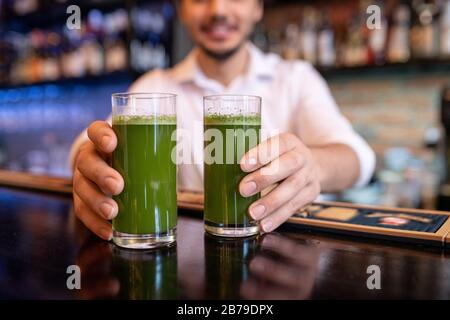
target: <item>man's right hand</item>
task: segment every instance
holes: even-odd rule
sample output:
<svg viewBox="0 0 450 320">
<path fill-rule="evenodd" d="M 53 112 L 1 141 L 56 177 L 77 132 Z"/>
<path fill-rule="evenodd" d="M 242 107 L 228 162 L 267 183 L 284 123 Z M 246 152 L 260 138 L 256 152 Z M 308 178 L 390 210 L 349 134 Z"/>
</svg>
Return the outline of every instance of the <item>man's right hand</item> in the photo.
<svg viewBox="0 0 450 320">
<path fill-rule="evenodd" d="M 101 121 L 96 121 L 90 125 L 87 132 L 90 140 L 84 143 L 80 148 L 76 156 L 73 177 L 73 186 L 74 208 L 75 214 L 83 223 L 86 227 L 103 239 L 108 240 L 112 239 L 112 229 L 111 224 L 107 221 L 114 218 L 118 212 L 118 204 L 110 197 L 122 192 L 124 185 L 124 181 L 120 174 L 109 165 L 111 154 L 117 145 L 117 139 L 115 134 L 111 127 L 107 122 Z"/>
</svg>

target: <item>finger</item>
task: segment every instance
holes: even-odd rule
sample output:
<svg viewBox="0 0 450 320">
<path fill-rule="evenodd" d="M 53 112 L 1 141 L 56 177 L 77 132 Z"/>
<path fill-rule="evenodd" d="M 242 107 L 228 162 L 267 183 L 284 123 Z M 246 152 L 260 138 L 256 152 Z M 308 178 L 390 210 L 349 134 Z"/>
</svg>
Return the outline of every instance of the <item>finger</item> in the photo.
<svg viewBox="0 0 450 320">
<path fill-rule="evenodd" d="M 87 133 L 89 138 L 94 144 L 99 151 L 106 153 L 111 153 L 116 148 L 117 144 L 117 139 L 115 134 L 112 128 L 107 122 L 103 121 L 94 121 L 88 128 Z"/>
<path fill-rule="evenodd" d="M 74 201 L 75 213 L 77 217 L 81 220 L 86 227 L 98 236 L 103 239 L 108 241 L 112 239 L 112 228 L 110 223 L 100 217 L 85 205 L 78 195 L 74 191 Z"/>
<path fill-rule="evenodd" d="M 269 186 L 290 176 L 295 172 L 300 170 L 307 162 L 307 157 L 299 152 L 292 149 L 291 151 L 283 154 L 278 158 L 271 162 L 267 165 L 249 174 L 243 178 L 239 185 L 239 190 L 242 196 L 247 197 L 251 196 L 261 191 Z"/>
<path fill-rule="evenodd" d="M 261 227 L 264 232 L 269 232 L 275 229 L 283 223 L 293 214 L 300 208 L 312 202 L 318 195 L 320 191 L 320 185 L 316 182 L 311 182 L 298 192 L 298 194 L 291 199 L 286 203 L 276 210 L 271 214 L 263 219 L 260 223 Z"/>
<path fill-rule="evenodd" d="M 116 202 L 101 192 L 99 190 L 97 186 L 87 179 L 76 169 L 74 173 L 74 190 L 84 203 L 93 211 L 98 214 L 105 219 L 109 220 L 114 219 L 118 212 L 118 206 Z"/>
<path fill-rule="evenodd" d="M 289 202 L 294 197 L 310 182 L 310 178 L 306 169 L 303 169 L 290 176 L 286 179 L 270 192 L 251 204 L 249 208 L 249 213 L 252 218 L 256 220 L 260 220 L 274 212 L 284 204 Z"/>
<path fill-rule="evenodd" d="M 298 139 L 292 134 L 288 133 L 284 133 L 279 135 L 272 137 L 262 142 L 258 145 L 247 152 L 242 158 L 240 162 L 241 169 L 245 172 L 250 172 L 262 167 L 266 165 L 277 158 L 281 155 L 295 148 L 298 143 Z"/>
<path fill-rule="evenodd" d="M 124 182 L 120 174 L 106 163 L 95 150 L 87 149 L 79 152 L 81 152 L 78 158 L 76 167 L 84 177 L 90 180 L 100 188 L 106 195 L 117 195 L 123 190 Z"/>
</svg>

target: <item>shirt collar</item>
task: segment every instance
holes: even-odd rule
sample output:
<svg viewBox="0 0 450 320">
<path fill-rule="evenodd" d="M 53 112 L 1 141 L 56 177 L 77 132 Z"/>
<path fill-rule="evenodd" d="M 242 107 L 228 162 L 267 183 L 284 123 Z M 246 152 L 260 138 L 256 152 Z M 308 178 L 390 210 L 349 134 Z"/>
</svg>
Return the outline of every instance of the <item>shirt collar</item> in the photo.
<svg viewBox="0 0 450 320">
<path fill-rule="evenodd" d="M 267 77 L 272 78 L 275 73 L 275 68 L 273 63 L 273 59 L 271 59 L 253 44 L 250 42 L 247 44 L 250 55 L 250 60 L 247 72 L 244 76 L 248 78 L 257 77 Z M 179 83 L 194 81 L 200 77 L 204 76 L 197 62 L 197 48 L 193 48 L 186 58 L 179 63 L 170 71 L 174 80 Z"/>
</svg>

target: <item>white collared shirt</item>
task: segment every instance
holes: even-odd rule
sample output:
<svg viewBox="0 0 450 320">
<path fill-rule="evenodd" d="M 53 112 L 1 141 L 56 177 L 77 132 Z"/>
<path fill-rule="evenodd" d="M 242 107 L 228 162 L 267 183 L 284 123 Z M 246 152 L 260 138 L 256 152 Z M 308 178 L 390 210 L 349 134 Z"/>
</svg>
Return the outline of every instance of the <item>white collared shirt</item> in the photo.
<svg viewBox="0 0 450 320">
<path fill-rule="evenodd" d="M 131 92 L 167 92 L 177 94 L 177 127 L 193 132 L 191 144 L 193 164 L 182 164 L 178 166 L 178 188 L 203 191 L 203 138 L 202 127 L 194 124 L 201 123 L 203 116 L 203 96 L 217 94 L 237 94 L 256 95 L 262 97 L 262 130 L 269 132 L 290 132 L 296 135 L 308 146 L 320 146 L 337 143 L 348 145 L 356 152 L 360 163 L 360 174 L 355 186 L 362 186 L 368 182 L 373 173 L 375 165 L 375 157 L 371 148 L 353 129 L 350 123 L 340 112 L 325 81 L 310 63 L 302 61 L 287 61 L 274 54 L 265 54 L 249 42 L 248 47 L 250 54 L 249 65 L 246 73 L 236 78 L 227 86 L 206 77 L 196 63 L 196 48 L 182 61 L 171 69 L 149 71 L 133 83 L 129 90 Z M 78 146 L 88 138 L 84 132 L 73 145 L 71 160 Z"/>
</svg>

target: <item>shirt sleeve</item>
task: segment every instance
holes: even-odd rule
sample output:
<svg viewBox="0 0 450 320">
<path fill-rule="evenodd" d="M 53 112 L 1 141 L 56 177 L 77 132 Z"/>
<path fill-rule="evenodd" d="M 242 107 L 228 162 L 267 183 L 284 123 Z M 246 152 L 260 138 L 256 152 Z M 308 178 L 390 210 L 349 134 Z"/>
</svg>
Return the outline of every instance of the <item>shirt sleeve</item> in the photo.
<svg viewBox="0 0 450 320">
<path fill-rule="evenodd" d="M 328 86 L 322 77 L 310 64 L 301 62 L 296 66 L 298 72 L 294 72 L 294 77 L 298 76 L 298 81 L 292 81 L 301 86 L 297 104 L 298 108 L 295 114 L 294 130 L 306 145 L 311 146 L 320 146 L 337 143 L 346 145 L 353 149 L 357 156 L 360 166 L 360 170 L 359 177 L 354 186 L 363 186 L 368 183 L 374 171 L 375 165 L 375 155 L 372 149 L 367 143 L 359 134 L 355 132 L 350 123 L 340 111 L 333 98 Z"/>
</svg>

